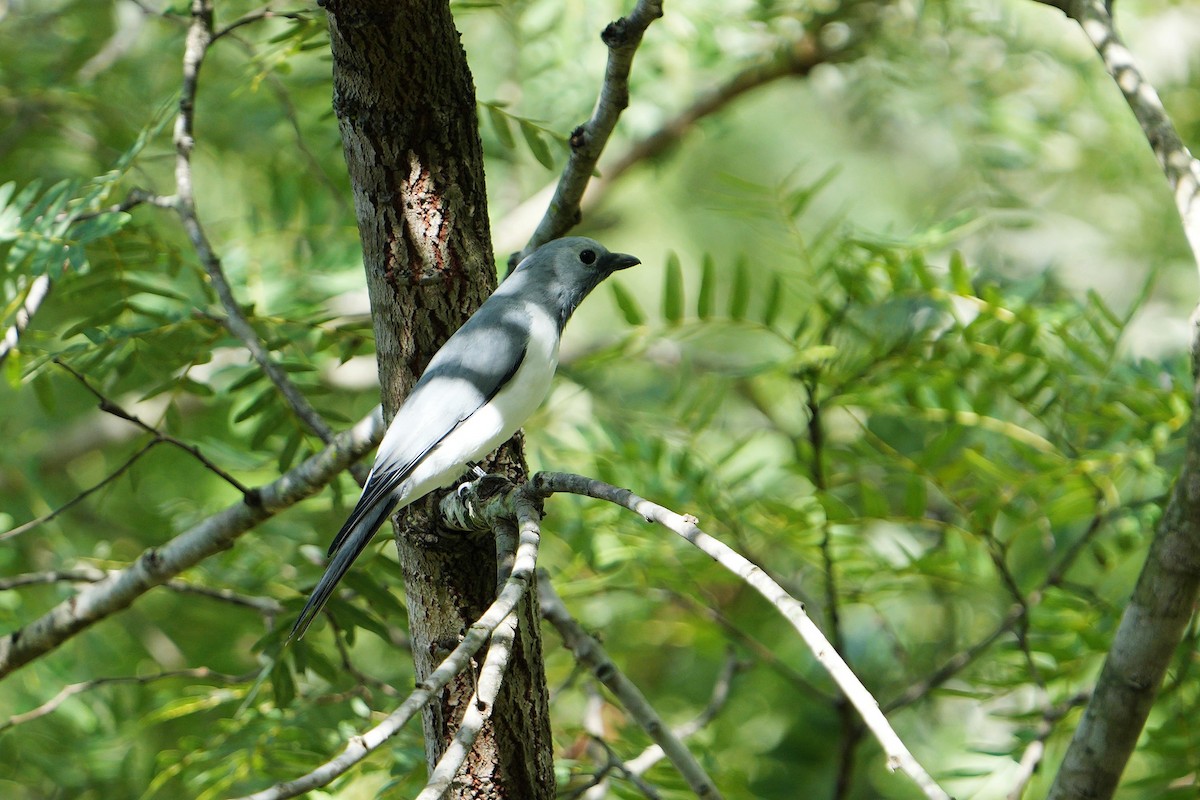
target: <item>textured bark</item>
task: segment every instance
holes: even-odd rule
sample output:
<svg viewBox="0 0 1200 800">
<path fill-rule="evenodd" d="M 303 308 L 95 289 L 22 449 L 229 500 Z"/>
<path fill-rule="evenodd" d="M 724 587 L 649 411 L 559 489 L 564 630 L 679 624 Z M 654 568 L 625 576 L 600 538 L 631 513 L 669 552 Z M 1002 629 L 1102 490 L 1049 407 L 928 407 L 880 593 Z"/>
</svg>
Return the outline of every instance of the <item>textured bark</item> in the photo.
<svg viewBox="0 0 1200 800">
<path fill-rule="evenodd" d="M 478 134 L 474 86 L 447 4 L 438 0 L 327 0 L 334 71 L 334 101 L 352 185 L 372 308 L 385 416 L 389 420 L 434 352 L 495 287 L 495 274 L 486 209 L 482 150 Z M 405 576 L 415 667 L 419 681 L 431 671 L 496 595 L 496 562 L 493 543 L 488 537 L 470 539 L 437 531 L 434 496 L 409 508 L 398 520 L 396 541 Z M 536 599 L 532 594 L 524 605 L 512 660 L 490 723 L 482 733 L 451 796 L 475 798 L 551 798 L 554 793 L 552 753 Z M 423 713 L 427 755 L 431 765 L 441 755 L 473 691 L 473 675 L 462 674 Z M 505 446 L 492 469 L 522 478 L 523 460 L 519 438 Z"/>
</svg>

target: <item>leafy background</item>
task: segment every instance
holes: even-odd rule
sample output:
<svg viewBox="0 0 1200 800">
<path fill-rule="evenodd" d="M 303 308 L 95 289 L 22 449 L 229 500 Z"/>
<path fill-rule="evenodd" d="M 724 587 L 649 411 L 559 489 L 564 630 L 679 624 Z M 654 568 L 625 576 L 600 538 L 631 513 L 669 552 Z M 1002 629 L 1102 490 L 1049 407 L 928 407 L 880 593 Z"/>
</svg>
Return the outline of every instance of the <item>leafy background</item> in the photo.
<svg viewBox="0 0 1200 800">
<path fill-rule="evenodd" d="M 636 58 L 631 105 L 608 152 L 614 158 L 733 74 L 786 56 L 807 35 L 831 48 L 832 61 L 741 95 L 613 183 L 579 229 L 645 261 L 598 292 L 571 323 L 557 387 L 527 428 L 534 466 L 592 474 L 695 516 L 802 598 L 932 773 L 957 797 L 1004 797 L 1029 743 L 1045 740 L 1049 753 L 1027 792 L 1044 793 L 1130 589 L 1179 457 L 1189 375 L 1182 349 L 1195 281 L 1170 198 L 1147 146 L 1090 48 L 1058 13 L 1026 2 L 705 2 L 669 6 Z M 172 191 L 170 128 L 180 80 L 184 5 L 13 1 L 0 6 L 0 280 L 7 328 L 38 275 L 50 276 L 52 292 L 4 366 L 0 422 L 0 528 L 14 528 L 106 483 L 65 512 L 0 546 L 0 578 L 118 568 L 240 496 L 193 456 L 96 409 L 97 400 L 72 372 L 161 432 L 193 445 L 245 486 L 264 483 L 317 447 L 216 316 L 220 306 L 173 214 L 146 204 L 112 213 L 131 191 Z M 390 708 L 411 683 L 399 573 L 385 536 L 354 571 L 332 617 L 279 661 L 268 658 L 320 570 L 319 556 L 357 493 L 346 475 L 329 490 L 258 527 L 237 544 L 0 684 L 0 793 L 12 797 L 223 797 L 302 773 Z M 738 664 L 728 702 L 692 742 L 727 796 L 911 797 L 917 791 L 889 772 L 809 655 L 767 607 L 704 558 L 626 514 L 590 501 L 556 497 L 550 507 L 541 562 L 569 607 L 673 723 L 701 712 L 727 658 Z M 316 407 L 337 427 L 362 417 L 378 400 L 353 211 L 332 111 L 325 20 L 312 8 L 240 28 L 212 50 L 201 77 L 195 161 L 199 211 L 256 330 Z M 605 57 L 596 32 L 626 9 L 621 4 L 535 1 L 454 4 L 477 85 L 498 261 L 522 244 L 530 226 L 520 204 L 555 179 L 570 130 L 589 114 Z M 586 743 L 597 728 L 625 759 L 648 743 L 546 632 L 561 786 L 570 791 L 598 767 Z M 1126 797 L 1193 796 L 1197 755 L 1193 631 L 1126 778 Z M 1122 3 L 1119 18 L 1187 141 L 1200 140 L 1193 42 L 1200 18 L 1186 3 Z M 419 732 L 411 728 L 331 792 L 347 799 L 420 787 L 424 771 Z M 0 590 L 0 628 L 16 629 L 70 594 L 69 581 L 49 580 Z M 681 779 L 661 764 L 646 775 L 665 797 L 686 796 Z M 65 688 L 96 679 L 49 714 L 19 720 Z M 217 18 L 229 23 L 255 6 L 222 1 Z M 615 796 L 641 796 L 614 777 Z"/>
</svg>

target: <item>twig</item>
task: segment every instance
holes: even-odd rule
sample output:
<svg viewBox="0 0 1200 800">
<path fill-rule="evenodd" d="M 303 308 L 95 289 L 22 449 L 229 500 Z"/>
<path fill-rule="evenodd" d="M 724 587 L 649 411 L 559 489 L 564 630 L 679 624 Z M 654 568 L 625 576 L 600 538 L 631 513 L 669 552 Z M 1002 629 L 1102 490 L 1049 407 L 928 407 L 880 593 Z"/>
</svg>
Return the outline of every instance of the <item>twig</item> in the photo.
<svg viewBox="0 0 1200 800">
<path fill-rule="evenodd" d="M 247 796 L 240 800 L 278 800 L 296 796 L 328 784 L 351 768 L 394 735 L 456 676 L 469 665 L 471 658 L 504 620 L 515 610 L 528 591 L 533 579 L 540 537 L 536 525 L 522 524 L 519 529 L 519 539 L 511 572 L 494 602 L 467 631 L 462 640 L 431 674 L 409 695 L 401 705 L 379 724 L 363 734 L 353 737 L 339 755 L 303 776 Z M 516 501 L 528 505 L 523 511 L 518 504 L 518 516 L 537 518 L 529 499 Z"/>
<path fill-rule="evenodd" d="M 702 531 L 692 518 L 686 518 L 623 489 L 580 476 L 557 473 L 537 473 L 530 482 L 539 495 L 548 496 L 556 492 L 570 492 L 608 501 L 634 511 L 648 521 L 657 522 L 688 541 L 754 588 L 778 610 L 798 632 L 814 654 L 856 709 L 885 752 L 889 768 L 904 771 L 931 800 L 949 800 L 949 795 L 938 786 L 912 755 L 881 712 L 877 703 L 805 612 L 803 605 L 789 595 L 759 568 L 722 543 Z"/>
<path fill-rule="evenodd" d="M 1045 710 L 1035 732 L 1035 737 L 1026 748 L 1021 757 L 1013 787 L 1006 796 L 1006 800 L 1019 800 L 1045 754 L 1045 744 L 1053 732 L 1057 723 L 1073 709 L 1087 703 L 1090 696 L 1088 692 L 1079 692 L 1062 703 Z"/>
<path fill-rule="evenodd" d="M 268 19 L 277 18 L 296 20 L 305 20 L 309 18 L 306 10 L 286 12 L 274 11 L 268 6 L 253 12 L 249 13 L 212 33 L 210 44 L 244 26 Z"/>
<path fill-rule="evenodd" d="M 76 634 L 108 616 L 128 606 L 152 588 L 162 584 L 211 555 L 229 547 L 244 533 L 259 523 L 315 493 L 379 442 L 384 428 L 381 415 L 377 409 L 353 427 L 338 434 L 328 446 L 265 486 L 248 491 L 243 500 L 214 514 L 157 548 L 149 548 L 132 564 L 83 589 L 30 623 L 0 638 L 0 678 L 38 657 L 55 649 Z"/>
<path fill-rule="evenodd" d="M 243 683 L 253 678 L 257 671 L 241 676 L 236 676 L 215 672 L 206 667 L 166 671 L 151 675 L 98 678 L 66 686 L 55 696 L 38 707 L 27 712 L 14 715 L 0 723 L 0 732 L 4 731 L 54 712 L 67 700 L 77 695 L 102 686 L 124 683 L 143 685 L 160 680 L 180 677 L 216 681 L 224 683 Z"/>
<path fill-rule="evenodd" d="M 703 768 L 675 733 L 663 721 L 638 688 L 621 672 L 596 639 L 588 634 L 572 617 L 548 580 L 541 580 L 539 584 L 539 595 L 543 617 L 554 626 L 577 660 L 588 667 L 599 681 L 609 689 L 625 709 L 662 750 L 697 796 L 705 798 L 721 798 L 720 793 Z M 544 485 L 540 479 L 549 475 L 542 472 L 530 482 L 541 491 Z"/>
<path fill-rule="evenodd" d="M 621 114 L 629 102 L 629 78 L 633 58 L 647 28 L 656 19 L 662 16 L 662 0 L 637 0 L 632 13 L 607 26 L 601 36 L 609 51 L 606 69 L 596 106 L 590 119 L 575 129 L 569 138 L 570 155 L 548 209 L 531 238 L 522 250 L 509 258 L 510 268 L 543 244 L 562 235 L 579 221 L 581 199 L 603 150 Z"/>
<path fill-rule="evenodd" d="M 21 574 L 0 580 L 0 591 L 14 590 L 26 586 L 59 583 L 96 583 L 116 574 L 118 570 L 105 570 L 91 565 L 73 568 Z M 267 617 L 278 616 L 283 610 L 281 604 L 271 598 L 258 597 L 242 594 L 229 589 L 202 586 L 173 578 L 163 584 L 166 588 L 179 593 L 194 594 L 252 609 Z"/>
<path fill-rule="evenodd" d="M 792 43 L 776 58 L 749 66 L 713 89 L 698 96 L 688 105 L 651 133 L 633 144 L 611 161 L 606 162 L 587 185 L 580 201 L 580 214 L 584 213 L 599 204 L 610 188 L 626 173 L 637 165 L 658 157 L 680 142 L 703 119 L 719 112 L 739 98 L 761 87 L 790 76 L 804 76 L 819 64 L 832 60 L 832 55 L 821 47 L 818 36 L 812 34 Z M 522 248 L 522 243 L 543 216 L 556 190 L 557 183 L 551 183 L 513 207 L 494 227 L 497 252 Z"/>
<path fill-rule="evenodd" d="M 722 711 L 728 700 L 733 681 L 739 671 L 746 666 L 731 651 L 727 656 L 715 682 L 707 706 L 693 719 L 677 727 L 672 731 L 681 739 L 689 738 L 703 729 Z M 626 768 L 633 775 L 642 775 L 665 756 L 661 746 L 657 744 L 648 747 L 636 757 L 624 763 Z"/>
<path fill-rule="evenodd" d="M 1076 21 L 1099 54 L 1106 69 L 1120 90 L 1140 126 L 1162 169 L 1173 194 L 1177 210 L 1196 265 L 1200 269 L 1200 164 L 1191 154 L 1171 121 L 1156 90 L 1145 78 L 1131 52 L 1120 39 L 1106 1 L 1100 0 L 1035 0 L 1040 3 L 1057 8 Z"/>
<path fill-rule="evenodd" d="M 4 362 L 10 353 L 17 348 L 21 336 L 27 327 L 29 323 L 49 294 L 51 286 L 51 282 L 48 273 L 43 273 L 33 278 L 29 285 L 24 298 L 16 312 L 13 324 L 8 328 L 0 342 L 0 365 Z"/>
<path fill-rule="evenodd" d="M 192 16 L 186 39 L 180 107 L 174 130 L 174 140 L 177 154 L 175 168 L 177 200 L 176 209 L 184 229 L 209 277 L 225 314 L 223 324 L 246 348 L 278 390 L 297 418 L 327 445 L 334 435 L 332 430 L 312 407 L 279 365 L 274 362 L 236 300 L 219 258 L 211 247 L 198 216 L 192 182 L 191 155 L 195 145 L 193 130 L 199 71 L 209 47 L 214 40 L 212 0 L 192 0 L 191 7 Z"/>
<path fill-rule="evenodd" d="M 453 738 L 432 771 L 425 787 L 416 800 L 439 800 L 448 789 L 464 763 L 484 725 L 490 717 L 511 655 L 518 622 L 517 610 L 515 609 L 504 617 L 492 632 L 489 646 L 472 695 Z M 498 572 L 498 585 L 502 585 L 511 576 L 517 549 L 517 530 L 509 521 L 500 521 L 494 526 Z M 528 502 L 518 504 L 519 523 L 520 529 L 540 538 L 539 514 Z"/>
<path fill-rule="evenodd" d="M 69 373 L 78 381 L 94 396 L 98 399 L 100 410 L 118 418 L 125 420 L 151 434 L 158 441 L 172 445 L 190 454 L 209 470 L 236 489 L 243 496 L 251 491 L 232 476 L 201 453 L 197 446 L 187 443 L 161 431 L 145 422 L 108 398 L 93 386 L 86 377 L 58 357 L 54 357 L 54 363 Z"/>
<path fill-rule="evenodd" d="M 157 445 L 166 441 L 160 437 L 151 440 L 110 473 L 98 482 L 79 493 L 62 505 L 43 515 L 28 521 L 6 531 L 0 533 L 0 542 L 14 538 L 54 519 L 102 488 L 113 482 L 126 472 L 144 455 Z"/>
</svg>

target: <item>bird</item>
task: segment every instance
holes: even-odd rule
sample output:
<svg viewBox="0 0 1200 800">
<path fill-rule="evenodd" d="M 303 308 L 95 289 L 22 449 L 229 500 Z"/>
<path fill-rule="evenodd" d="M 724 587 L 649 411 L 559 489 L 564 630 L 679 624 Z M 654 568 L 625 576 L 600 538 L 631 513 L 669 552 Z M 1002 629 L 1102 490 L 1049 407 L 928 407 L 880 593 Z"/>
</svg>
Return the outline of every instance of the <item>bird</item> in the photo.
<svg viewBox="0 0 1200 800">
<path fill-rule="evenodd" d="M 557 366 L 561 334 L 568 320 L 586 296 L 610 274 L 642 263 L 635 256 L 611 251 L 587 237 L 566 237 L 548 242 L 523 259 L 476 311 L 437 351 L 390 423 L 356 505 L 328 548 L 329 563 L 294 625 L 288 640 L 302 637 L 340 581 L 389 515 L 463 475 L 466 469 L 509 439 L 547 396 Z"/>
</svg>

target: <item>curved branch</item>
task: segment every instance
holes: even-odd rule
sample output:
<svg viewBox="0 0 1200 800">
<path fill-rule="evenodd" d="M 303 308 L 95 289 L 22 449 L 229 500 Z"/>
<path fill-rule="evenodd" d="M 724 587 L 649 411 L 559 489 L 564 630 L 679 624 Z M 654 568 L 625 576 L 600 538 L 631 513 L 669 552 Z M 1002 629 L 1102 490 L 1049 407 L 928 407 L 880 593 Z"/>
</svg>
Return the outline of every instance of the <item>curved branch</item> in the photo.
<svg viewBox="0 0 1200 800">
<path fill-rule="evenodd" d="M 623 489 L 582 476 L 557 473 L 537 473 L 529 483 L 538 495 L 545 497 L 557 492 L 569 492 L 608 501 L 634 511 L 648 521 L 660 524 L 688 541 L 752 587 L 783 615 L 801 636 L 819 661 L 855 708 L 886 754 L 889 768 L 901 770 L 912 779 L 930 800 L 949 800 L 949 795 L 939 787 L 912 755 L 880 710 L 877 702 L 808 616 L 802 604 L 788 594 L 760 568 L 700 529 L 694 518 L 682 516 Z"/>
<path fill-rule="evenodd" d="M 191 155 L 195 145 L 193 130 L 199 71 L 209 47 L 215 39 L 211 0 L 192 0 L 191 9 L 192 17 L 186 40 L 183 69 L 184 75 L 178 115 L 174 129 L 176 156 L 175 172 L 177 200 L 175 207 L 186 233 L 207 273 L 226 315 L 222 323 L 247 349 L 275 386 L 298 419 L 327 445 L 334 438 L 334 433 L 288 377 L 285 371 L 274 362 L 236 300 L 221 263 L 208 240 L 197 214 L 191 171 Z"/>
<path fill-rule="evenodd" d="M 602 152 L 610 137 L 619 117 L 629 103 L 629 77 L 634 56 L 646 30 L 653 21 L 662 16 L 662 0 L 638 0 L 632 12 L 606 27 L 601 37 L 609 50 L 608 62 L 596 106 L 590 119 L 574 130 L 569 139 L 570 155 L 548 209 L 531 238 L 522 250 L 509 258 L 510 268 L 538 247 L 562 235 L 578 222 L 582 197 Z"/>
<path fill-rule="evenodd" d="M 170 540 L 161 547 L 148 549 L 127 568 L 115 571 L 103 579 L 84 588 L 31 623 L 0 638 L 0 678 L 56 648 L 78 633 L 117 611 L 127 607 L 152 588 L 167 582 L 181 572 L 207 557 L 232 546 L 238 537 L 258 524 L 317 492 L 341 471 L 375 446 L 383 432 L 382 416 L 377 409 L 353 427 L 337 435 L 328 446 L 269 484 L 249 492 L 243 501 L 227 507 Z"/>
<path fill-rule="evenodd" d="M 1055 800 L 1078 797 L 1111 798 L 1133 752 L 1200 595 L 1200 424 L 1200 328 L 1193 314 L 1192 360 L 1197 383 L 1193 386 L 1192 419 L 1182 468 L 1090 699 L 1048 795 Z M 1191 154 L 1171 122 L 1154 87 L 1145 78 L 1118 35 L 1107 3 L 1097 0 L 1037 0 L 1063 11 L 1077 22 L 1102 59 L 1104 66 L 1122 93 L 1161 166 L 1171 190 L 1195 264 L 1200 268 L 1200 164 Z"/>
</svg>

